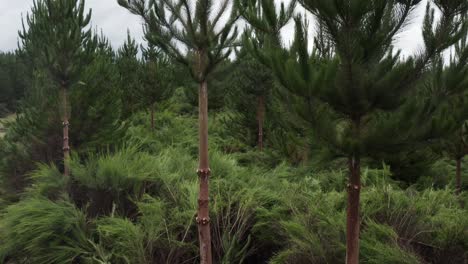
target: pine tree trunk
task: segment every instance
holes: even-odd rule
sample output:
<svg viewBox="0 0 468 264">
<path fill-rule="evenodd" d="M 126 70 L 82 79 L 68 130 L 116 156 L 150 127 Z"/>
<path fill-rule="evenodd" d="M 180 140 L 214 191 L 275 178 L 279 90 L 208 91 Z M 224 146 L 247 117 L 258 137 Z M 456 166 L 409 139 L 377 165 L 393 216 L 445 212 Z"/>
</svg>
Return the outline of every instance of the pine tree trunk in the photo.
<svg viewBox="0 0 468 264">
<path fill-rule="evenodd" d="M 359 214 L 360 194 L 361 185 L 360 180 L 360 158 L 354 156 L 349 158 L 349 167 L 350 175 L 348 187 L 348 194 L 347 217 L 347 231 L 346 242 L 347 246 L 346 257 L 346 264 L 359 264 L 359 244 L 360 222 Z"/>
<path fill-rule="evenodd" d="M 456 193 L 458 196 L 461 192 L 462 187 L 461 178 L 461 166 L 462 158 L 457 158 L 456 163 Z"/>
<path fill-rule="evenodd" d="M 68 102 L 67 87 L 64 85 L 62 85 L 61 90 L 62 119 L 63 131 L 63 149 L 64 161 L 63 159 L 64 165 L 64 176 L 68 177 L 70 175 L 69 164 L 68 164 L 70 156 L 69 134 L 69 127 L 68 106 Z"/>
<path fill-rule="evenodd" d="M 257 111 L 258 131 L 258 147 L 260 151 L 263 151 L 264 146 L 263 145 L 263 128 L 265 112 L 265 107 L 264 96 L 262 95 L 263 96 L 259 96 L 258 101 Z"/>
<path fill-rule="evenodd" d="M 151 130 L 154 131 L 155 125 L 154 114 L 155 110 L 154 107 L 154 103 L 153 105 L 152 103 L 150 111 L 151 113 Z"/>
<path fill-rule="evenodd" d="M 207 83 L 206 80 L 200 83 L 199 92 L 199 165 L 198 172 L 200 188 L 198 202 L 198 215 L 196 219 L 198 226 L 200 249 L 200 264 L 211 264 L 212 262 L 211 240 L 209 210 L 209 179 L 211 171 L 209 167 L 208 152 L 208 98 Z"/>
</svg>

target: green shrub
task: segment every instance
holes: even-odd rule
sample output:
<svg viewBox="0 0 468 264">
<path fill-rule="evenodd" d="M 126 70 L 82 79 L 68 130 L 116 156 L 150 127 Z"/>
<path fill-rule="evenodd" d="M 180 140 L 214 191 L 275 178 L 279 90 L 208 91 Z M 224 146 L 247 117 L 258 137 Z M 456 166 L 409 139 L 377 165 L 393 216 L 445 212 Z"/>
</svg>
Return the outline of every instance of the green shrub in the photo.
<svg viewBox="0 0 468 264">
<path fill-rule="evenodd" d="M 422 261 L 415 255 L 401 247 L 398 242 L 398 234 L 389 226 L 379 224 L 371 220 L 365 222 L 365 226 L 362 231 L 361 236 L 363 238 L 360 243 L 362 259 L 361 260 L 362 263 L 375 264 L 385 263 L 392 264 L 417 264 Z"/>
<path fill-rule="evenodd" d="M 105 217 L 96 221 L 96 227 L 100 243 L 112 256 L 110 259 L 112 263 L 118 264 L 147 263 L 145 253 L 145 239 L 144 232 L 137 226 L 128 220 L 114 217 Z"/>
<path fill-rule="evenodd" d="M 300 198 L 296 190 L 296 196 L 289 205 L 292 212 L 292 218 L 281 220 L 281 229 L 286 241 L 286 246 L 272 259 L 271 263 L 337 263 L 341 262 L 345 255 L 345 246 L 344 242 L 345 234 L 345 216 L 343 202 L 344 198 L 342 194 L 337 192 L 325 193 L 319 191 L 312 194 L 303 193 Z"/>
<path fill-rule="evenodd" d="M 373 219 L 378 222 L 392 227 L 398 235 L 398 239 L 402 244 L 411 249 L 422 257 L 430 259 L 436 263 L 443 263 L 444 259 L 450 255 L 454 259 L 462 258 L 468 253 L 467 249 L 468 217 L 468 212 L 461 208 L 458 200 L 450 189 L 442 190 L 435 190 L 427 189 L 421 192 L 410 189 L 405 191 L 391 186 L 381 188 L 369 188 L 364 194 L 362 198 L 362 205 L 364 217 Z M 462 251 L 458 248 L 466 248 Z"/>
<path fill-rule="evenodd" d="M 27 190 L 27 194 L 29 195 L 46 197 L 52 200 L 56 200 L 57 198 L 65 196 L 66 188 L 69 182 L 67 178 L 59 171 L 57 167 L 53 165 L 49 166 L 44 164 L 39 164 L 37 169 L 30 174 L 31 186 Z"/>
<path fill-rule="evenodd" d="M 71 162 L 71 167 L 73 183 L 72 196 L 79 205 L 87 208 L 87 212 L 92 216 L 105 215 L 109 215 L 114 209 L 121 215 L 130 217 L 134 217 L 136 213 L 136 207 L 133 201 L 138 200 L 142 197 L 145 191 L 152 183 L 154 179 L 154 174 L 157 173 L 157 162 L 154 157 L 144 152 L 139 151 L 138 146 L 130 146 L 112 153 L 91 156 L 83 163 L 79 163 L 76 159 Z"/>
<path fill-rule="evenodd" d="M 68 202 L 64 201 L 53 202 L 43 198 L 30 198 L 8 207 L 4 211 L 1 216 L 0 227 L 0 263 L 8 259 L 22 263 L 52 264 L 53 263 L 71 263 L 87 255 L 92 251 L 92 247 L 88 240 L 88 234 L 85 215 Z"/>
<path fill-rule="evenodd" d="M 130 121 L 130 123 L 126 138 L 127 141 L 136 143 L 142 146 L 142 150 L 152 153 L 158 153 L 168 148 L 182 148 L 186 151 L 194 156 L 198 153 L 198 143 L 196 135 L 198 135 L 197 128 L 197 119 L 192 116 L 187 116 L 179 115 L 173 112 L 165 111 L 155 113 L 155 125 L 156 129 L 152 131 L 149 125 L 150 115 L 144 112 L 135 114 Z"/>
</svg>

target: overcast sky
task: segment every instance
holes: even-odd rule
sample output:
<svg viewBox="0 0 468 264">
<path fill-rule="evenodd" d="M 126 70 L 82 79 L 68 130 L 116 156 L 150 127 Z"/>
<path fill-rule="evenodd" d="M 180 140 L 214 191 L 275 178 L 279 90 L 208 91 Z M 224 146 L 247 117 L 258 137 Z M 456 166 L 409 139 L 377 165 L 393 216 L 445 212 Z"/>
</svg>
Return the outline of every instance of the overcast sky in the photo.
<svg viewBox="0 0 468 264">
<path fill-rule="evenodd" d="M 141 22 L 136 16 L 131 14 L 125 9 L 121 7 L 117 4 L 117 0 L 86 0 L 87 6 L 93 10 L 92 23 L 94 28 L 102 29 L 104 33 L 110 40 L 114 47 L 120 46 L 125 41 L 127 29 L 131 30 L 131 33 L 139 42 L 143 42 Z M 13 50 L 17 47 L 18 31 L 21 27 L 21 14 L 25 15 L 30 10 L 33 0 L 0 0 L 0 30 L 2 31 L 0 36 L 0 51 L 9 51 Z M 427 0 L 421 3 L 416 12 L 411 24 L 407 27 L 406 31 L 401 33 L 396 47 L 403 49 L 404 55 L 410 55 L 417 51 L 422 46 L 421 25 Z M 293 27 L 291 25 L 285 29 L 285 35 L 290 35 Z M 289 38 L 285 36 L 286 41 Z"/>
</svg>

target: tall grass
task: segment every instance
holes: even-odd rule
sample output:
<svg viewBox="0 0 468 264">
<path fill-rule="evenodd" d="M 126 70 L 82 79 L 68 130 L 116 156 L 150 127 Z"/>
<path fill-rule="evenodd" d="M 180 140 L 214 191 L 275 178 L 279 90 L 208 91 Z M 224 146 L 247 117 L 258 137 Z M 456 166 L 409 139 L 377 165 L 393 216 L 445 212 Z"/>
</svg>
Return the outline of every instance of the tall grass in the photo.
<svg viewBox="0 0 468 264">
<path fill-rule="evenodd" d="M 198 238 L 195 219 L 197 205 L 196 146 L 191 133 L 196 131 L 193 120 L 182 117 L 175 118 L 170 112 L 158 115 L 160 130 L 150 135 L 146 127 L 134 124 L 129 132 L 130 142 L 136 142 L 113 152 L 87 155 L 85 159 L 74 157 L 71 163 L 72 176 L 68 182 L 54 166 L 40 165 L 29 175 L 31 184 L 16 203 L 4 203 L 0 219 L 0 263 L 182 263 L 198 263 Z M 345 254 L 346 174 L 342 171 L 321 171 L 305 166 L 294 167 L 281 162 L 274 167 L 264 165 L 273 163 L 266 162 L 259 165 L 239 159 L 239 153 L 223 154 L 223 148 L 214 148 L 211 154 L 212 175 L 210 216 L 212 223 L 214 263 L 341 263 Z M 402 189 L 393 181 L 387 167 L 380 169 L 363 169 L 361 259 L 363 263 L 463 263 L 468 256 L 468 216 L 451 189 Z"/>
<path fill-rule="evenodd" d="M 8 259 L 13 259 L 21 263 L 36 263 L 40 264 L 59 263 L 70 263 L 89 253 L 92 247 L 88 240 L 88 235 L 87 222 L 84 214 L 70 203 L 65 201 L 53 202 L 44 198 L 29 198 L 16 204 L 7 207 L 2 214 L 0 224 L 0 241 L 2 241 L 0 248 L 0 262 L 4 263 Z"/>
</svg>

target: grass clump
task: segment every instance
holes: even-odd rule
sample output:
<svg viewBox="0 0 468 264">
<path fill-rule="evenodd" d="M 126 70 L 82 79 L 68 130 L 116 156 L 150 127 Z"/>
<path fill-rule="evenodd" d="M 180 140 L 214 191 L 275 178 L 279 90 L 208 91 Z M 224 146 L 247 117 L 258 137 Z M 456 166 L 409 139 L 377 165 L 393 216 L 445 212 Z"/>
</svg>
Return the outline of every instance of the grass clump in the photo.
<svg viewBox="0 0 468 264">
<path fill-rule="evenodd" d="M 16 261 L 20 263 L 35 263 L 40 264 L 63 263 L 71 263 L 77 260 L 86 258 L 92 248 L 91 244 L 88 241 L 88 232 L 86 216 L 72 204 L 66 201 L 60 201 L 54 202 L 44 198 L 29 198 L 18 203 L 11 205 L 4 210 L 1 216 L 0 227 L 0 241 L 2 241 L 0 248 L 0 262 L 4 263 L 8 260 Z"/>
</svg>

